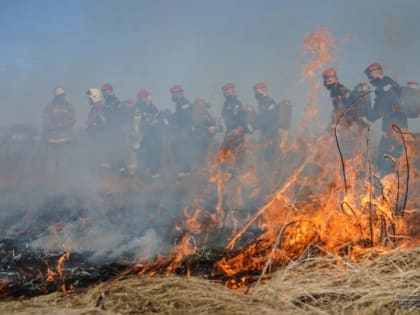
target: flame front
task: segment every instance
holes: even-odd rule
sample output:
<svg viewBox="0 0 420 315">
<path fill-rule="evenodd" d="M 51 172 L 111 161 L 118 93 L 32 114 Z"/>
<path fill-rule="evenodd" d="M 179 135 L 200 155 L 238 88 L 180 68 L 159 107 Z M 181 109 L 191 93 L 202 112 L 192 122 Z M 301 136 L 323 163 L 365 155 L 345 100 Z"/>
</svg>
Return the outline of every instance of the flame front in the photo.
<svg viewBox="0 0 420 315">
<path fill-rule="evenodd" d="M 409 235 L 407 224 L 407 219 L 398 214 L 397 190 L 403 191 L 402 187 L 397 188 L 396 176 L 392 174 L 385 177 L 374 185 L 372 183 L 374 175 L 367 171 L 368 157 L 354 148 L 359 154 L 345 158 L 348 189 L 346 193 L 340 168 L 339 155 L 330 153 L 335 146 L 332 134 L 326 133 L 311 146 L 306 147 L 307 159 L 302 163 L 296 165 L 289 178 L 266 205 L 257 212 L 231 240 L 226 247 L 229 251 L 239 253 L 233 256 L 223 258 L 214 265 L 228 276 L 261 273 L 268 262 L 273 269 L 305 254 L 328 254 L 344 256 L 356 260 L 367 251 L 386 252 L 395 246 L 412 247 L 419 244 L 419 235 Z M 257 224 L 263 233 L 252 244 L 234 251 L 237 240 L 241 238 L 244 232 L 253 224 Z M 362 143 L 356 139 L 354 143 Z"/>
<path fill-rule="evenodd" d="M 307 126 L 316 126 L 320 86 L 319 73 L 322 68 L 334 61 L 337 42 L 329 30 L 323 29 L 308 35 L 304 42 L 304 55 L 310 58 L 302 67 L 303 76 L 310 84 L 307 107 L 302 122 L 303 135 L 292 138 L 287 135 L 278 143 L 282 158 L 273 165 L 279 173 L 274 170 L 262 180 L 255 177 L 256 167 L 243 167 L 234 171 L 234 181 L 230 171 L 235 165 L 237 151 L 222 150 L 208 167 L 212 172 L 209 182 L 217 187 L 217 203 L 213 211 L 207 211 L 201 206 L 184 209 L 185 223 L 176 228 L 182 235 L 168 258 L 160 256 L 151 263 L 139 264 L 127 271 L 152 275 L 158 272 L 177 273 L 186 257 L 195 255 L 200 248 L 208 245 L 206 234 L 229 230 L 233 233 L 226 245 L 223 257 L 214 263 L 214 274 L 225 275 L 225 285 L 235 290 L 249 284 L 257 276 L 264 280 L 266 270 L 272 271 L 300 257 L 315 255 L 329 255 L 344 256 L 352 260 L 361 259 L 367 253 L 382 254 L 396 247 L 407 248 L 419 245 L 420 230 L 414 227 L 419 220 L 417 213 L 418 203 L 414 197 L 420 193 L 411 188 L 419 185 L 411 185 L 409 203 L 400 202 L 407 199 L 408 187 L 400 178 L 408 178 L 408 170 L 403 161 L 395 161 L 401 170 L 399 177 L 393 174 L 380 178 L 373 173 L 369 145 L 369 129 L 352 126 L 336 126 L 335 134 L 330 128 L 322 130 L 318 136 L 308 130 Z M 250 196 L 259 195 L 267 183 L 276 183 L 271 196 L 266 196 L 264 205 L 254 212 L 242 212 L 244 189 Z M 247 144 L 244 150 L 249 160 L 256 165 L 263 144 Z M 408 142 L 408 153 L 412 162 L 419 153 L 414 144 Z M 187 262 L 185 274 L 190 274 L 190 267 Z M 250 239 L 248 232 L 252 228 L 254 233 Z M 411 181 L 418 181 L 418 175 Z M 268 178 L 280 175 L 279 178 Z"/>
</svg>

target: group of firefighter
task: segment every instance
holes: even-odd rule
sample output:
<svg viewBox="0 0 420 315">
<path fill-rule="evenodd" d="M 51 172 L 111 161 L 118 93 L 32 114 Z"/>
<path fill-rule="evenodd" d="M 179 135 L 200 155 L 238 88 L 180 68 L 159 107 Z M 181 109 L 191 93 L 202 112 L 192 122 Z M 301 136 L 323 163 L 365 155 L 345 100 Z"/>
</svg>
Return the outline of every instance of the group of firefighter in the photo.
<svg viewBox="0 0 420 315">
<path fill-rule="evenodd" d="M 408 81 L 406 86 L 402 87 L 394 80 L 390 77 L 384 74 L 383 68 L 380 63 L 372 63 L 366 68 L 364 72 L 369 82 L 375 89 L 371 90 L 368 83 L 364 82 L 358 83 L 352 92 L 344 85 L 339 81 L 335 68 L 329 68 L 324 70 L 322 74 L 325 87 L 329 90 L 333 108 L 330 126 L 335 127 L 339 123 L 343 125 L 344 129 L 348 129 L 354 128 L 359 131 L 366 131 L 370 123 L 382 118 L 381 136 L 377 156 L 374 163 L 378 172 L 382 176 L 395 172 L 395 161 L 400 158 L 404 150 L 403 144 L 401 140 L 401 136 L 408 128 L 408 118 L 417 118 L 420 114 L 420 88 L 418 83 L 414 81 Z M 375 96 L 373 103 L 371 95 L 374 91 Z"/>
<path fill-rule="evenodd" d="M 223 120 L 214 118 L 209 112 L 210 103 L 200 97 L 191 102 L 185 97 L 183 85 L 174 85 L 170 90 L 171 99 L 175 105 L 175 110 L 159 110 L 153 102 L 149 90 L 140 90 L 135 101 L 121 101 L 114 93 L 112 85 L 108 83 L 104 84 L 101 89 L 91 88 L 86 93 L 91 107 L 86 124 L 88 159 L 91 166 L 96 169 L 118 169 L 121 174 L 130 175 L 141 174 L 152 179 L 161 177 L 162 163 L 165 164 L 165 157 L 169 156 L 177 177 L 190 176 L 193 171 L 205 170 L 208 162 L 208 153 L 216 133 L 224 133 L 223 143 L 220 150 L 230 156 L 229 171 L 234 172 L 241 164 L 241 157 L 244 153 L 245 135 L 259 128 L 260 134 L 260 141 L 265 143 L 263 157 L 266 161 L 273 160 L 279 155 L 278 140 L 290 126 L 291 102 L 287 100 L 277 103 L 267 94 L 267 84 L 259 81 L 253 87 L 258 105 L 258 112 L 251 110 L 237 98 L 234 83 L 227 83 L 221 88 L 225 99 L 221 115 Z M 73 141 L 72 129 L 76 121 L 74 108 L 67 100 L 63 86 L 53 89 L 53 100 L 45 109 L 43 115 L 43 130 L 48 149 L 49 170 L 58 170 L 65 167 L 67 153 Z M 283 108 L 285 115 L 280 113 Z"/>
<path fill-rule="evenodd" d="M 269 96 L 266 83 L 258 82 L 253 87 L 256 100 L 258 104 L 256 111 L 244 106 L 237 96 L 234 83 L 227 83 L 221 88 L 225 99 L 221 114 L 223 121 L 214 118 L 209 112 L 209 103 L 200 98 L 191 102 L 185 97 L 183 85 L 175 85 L 170 90 L 171 99 L 175 105 L 175 110 L 161 110 L 152 102 L 151 93 L 147 90 L 139 90 L 136 101 L 122 101 L 115 95 L 111 84 L 104 84 L 101 89 L 95 88 L 89 89 L 86 94 L 91 107 L 86 124 L 88 160 L 92 167 L 100 169 L 117 169 L 122 174 L 129 175 L 142 174 L 153 179 L 161 177 L 162 165 L 166 163 L 164 156 L 170 156 L 176 176 L 181 177 L 190 176 L 193 171 L 202 169 L 206 166 L 209 148 L 216 133 L 224 132 L 223 142 L 219 150 L 221 156 L 233 156 L 229 171 L 232 175 L 240 168 L 245 152 L 244 148 L 245 136 L 259 129 L 259 143 L 262 149 L 259 164 L 269 164 L 280 157 L 280 143 L 285 137 L 290 126 L 291 114 L 291 101 L 285 100 L 278 103 Z M 402 144 L 396 132 L 397 128 L 404 130 L 408 129 L 407 118 L 417 118 L 420 113 L 420 93 L 418 82 L 408 82 L 407 86 L 401 88 L 397 82 L 385 75 L 382 66 L 378 63 L 373 63 L 366 68 L 365 73 L 370 83 L 374 88 L 375 97 L 372 103 L 371 90 L 368 83 L 360 83 L 351 91 L 340 82 L 334 68 L 327 68 L 322 74 L 324 85 L 330 92 L 332 103 L 331 127 L 341 122 L 343 128 L 354 128 L 365 129 L 371 123 L 382 117 L 382 136 L 380 141 L 376 163 L 377 169 L 383 176 L 393 171 L 393 166 L 384 155 L 397 159 L 403 152 Z M 65 167 L 65 160 L 73 140 L 72 129 L 76 121 L 74 108 L 66 99 L 64 87 L 56 87 L 53 91 L 53 100 L 45 109 L 43 115 L 43 133 L 48 149 L 49 168 L 55 170 Z"/>
</svg>

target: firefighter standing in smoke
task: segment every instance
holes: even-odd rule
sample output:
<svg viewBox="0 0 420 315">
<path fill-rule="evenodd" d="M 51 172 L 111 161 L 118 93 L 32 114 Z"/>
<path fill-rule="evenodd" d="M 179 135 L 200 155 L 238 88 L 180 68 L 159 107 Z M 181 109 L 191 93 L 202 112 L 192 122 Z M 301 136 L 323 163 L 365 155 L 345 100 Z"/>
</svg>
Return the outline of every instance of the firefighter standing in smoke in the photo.
<svg viewBox="0 0 420 315">
<path fill-rule="evenodd" d="M 354 88 L 352 92 L 341 83 L 334 68 L 327 68 L 322 74 L 324 86 L 330 91 L 330 95 L 332 102 L 333 109 L 329 128 L 334 128 L 342 117 L 340 121 L 340 130 L 339 136 L 341 153 L 345 156 L 349 158 L 354 156 L 360 148 L 358 144 L 360 137 L 365 135 L 368 125 L 367 121 L 371 108 L 369 89 L 367 83 L 360 83 Z"/>
<path fill-rule="evenodd" d="M 176 130 L 174 121 L 173 116 L 173 112 L 169 109 L 162 109 L 159 113 L 159 120 L 161 124 L 162 146 L 161 161 L 162 165 L 161 170 L 161 174 L 165 173 L 167 176 L 171 171 L 170 166 L 174 164 L 175 148 Z"/>
<path fill-rule="evenodd" d="M 367 122 L 364 120 L 367 120 L 369 116 L 372 109 L 372 99 L 369 86 L 366 82 L 361 82 L 356 85 L 350 95 L 350 99 L 351 107 L 346 114 L 351 123 L 355 123 L 362 127 L 367 127 Z"/>
<path fill-rule="evenodd" d="M 110 83 L 106 83 L 102 86 L 101 90 L 103 94 L 104 98 L 104 106 L 113 110 L 117 109 L 121 107 L 121 103 L 118 97 L 114 94 L 113 87 Z"/>
<path fill-rule="evenodd" d="M 280 108 L 272 98 L 267 95 L 267 85 L 263 82 L 259 82 L 254 85 L 254 95 L 258 103 L 258 113 L 256 121 L 256 129 L 260 130 L 260 142 L 264 147 L 262 159 L 266 163 L 271 163 L 279 158 L 279 144 L 280 136 L 279 138 L 280 118 Z"/>
<path fill-rule="evenodd" d="M 108 143 L 106 133 L 109 128 L 109 123 L 103 100 L 103 96 L 100 90 L 96 88 L 91 88 L 86 92 L 91 108 L 88 115 L 88 119 L 86 123 L 87 127 L 87 131 L 89 138 L 89 144 L 90 150 L 89 154 L 93 167 L 106 168 L 110 168 L 111 166 L 107 158 L 108 147 L 113 145 Z"/>
<path fill-rule="evenodd" d="M 192 147 L 192 128 L 193 124 L 192 119 L 192 106 L 189 100 L 184 97 L 184 88 L 180 85 L 175 85 L 170 90 L 172 100 L 175 104 L 175 111 L 173 115 L 173 119 L 176 130 L 176 135 L 174 147 L 175 151 L 176 167 L 179 177 L 189 176 L 191 171 L 191 165 L 193 160 Z"/>
<path fill-rule="evenodd" d="M 331 117 L 330 127 L 333 127 L 337 121 L 340 115 L 349 103 L 350 97 L 350 90 L 345 87 L 344 85 L 339 82 L 335 68 L 329 68 L 322 72 L 323 83 L 327 90 L 329 90 L 333 108 L 332 112 Z"/>
<path fill-rule="evenodd" d="M 222 118 L 224 119 L 226 128 L 221 152 L 227 155 L 227 162 L 233 163 L 236 168 L 240 168 L 242 163 L 244 150 L 245 134 L 253 131 L 248 125 L 246 113 L 241 102 L 237 98 L 234 85 L 233 83 L 226 83 L 222 88 L 225 100 L 222 110 Z M 235 171 L 233 168 L 231 172 Z"/>
<path fill-rule="evenodd" d="M 156 106 L 152 102 L 150 92 L 146 90 L 142 90 L 138 92 L 137 97 L 136 109 L 141 117 L 141 126 L 142 142 L 140 147 L 138 159 L 140 164 L 150 177 L 155 178 L 160 177 L 162 142 L 162 128 L 159 115 L 159 111 Z"/>
<path fill-rule="evenodd" d="M 51 103 L 46 106 L 43 112 L 43 126 L 44 134 L 48 149 L 48 168 L 51 170 L 58 170 L 63 168 L 67 163 L 69 158 L 70 144 L 73 139 L 72 129 L 76 121 L 76 117 L 74 108 L 66 99 L 65 92 L 63 87 L 56 87 L 53 91 L 53 99 Z"/>
<path fill-rule="evenodd" d="M 210 144 L 216 132 L 220 131 L 220 127 L 215 120 L 210 114 L 207 110 L 208 104 L 204 99 L 200 98 L 194 100 L 193 107 L 193 138 L 194 158 L 194 162 L 197 168 L 206 167 L 207 157 Z"/>
<path fill-rule="evenodd" d="M 380 142 L 377 163 L 378 170 L 380 171 L 381 175 L 385 175 L 394 172 L 394 167 L 391 162 L 384 158 L 385 153 L 396 159 L 403 153 L 403 147 L 399 139 L 399 135 L 393 130 L 392 125 L 395 124 L 402 129 L 406 129 L 408 124 L 406 115 L 401 106 L 401 89 L 397 82 L 396 82 L 389 77 L 384 75 L 382 67 L 379 63 L 373 63 L 366 68 L 365 72 L 371 84 L 376 88 L 374 105 L 370 115 L 369 120 L 373 122 L 382 117 L 382 136 Z"/>
<path fill-rule="evenodd" d="M 108 120 L 109 127 L 117 132 L 121 130 L 127 122 L 131 119 L 132 114 L 132 108 L 129 107 L 133 105 L 132 100 L 122 101 L 116 96 L 114 92 L 113 87 L 110 83 L 105 83 L 101 89 L 104 100 L 104 107 Z"/>
<path fill-rule="evenodd" d="M 105 115 L 107 119 L 107 139 L 112 149 L 107 152 L 109 161 L 113 167 L 121 168 L 125 164 L 127 159 L 126 154 L 128 145 L 127 140 L 128 136 L 126 130 L 128 126 L 132 123 L 131 121 L 133 114 L 132 108 L 135 102 L 125 101 L 123 102 L 115 95 L 113 87 L 110 83 L 105 83 L 101 89 L 104 100 L 103 104 Z"/>
<path fill-rule="evenodd" d="M 120 128 L 123 123 L 124 118 L 122 114 L 122 104 L 118 97 L 114 93 L 112 85 L 110 83 L 106 83 L 102 86 L 101 90 L 103 97 L 103 103 L 104 111 L 108 119 L 107 125 L 111 129 L 116 129 Z"/>
</svg>

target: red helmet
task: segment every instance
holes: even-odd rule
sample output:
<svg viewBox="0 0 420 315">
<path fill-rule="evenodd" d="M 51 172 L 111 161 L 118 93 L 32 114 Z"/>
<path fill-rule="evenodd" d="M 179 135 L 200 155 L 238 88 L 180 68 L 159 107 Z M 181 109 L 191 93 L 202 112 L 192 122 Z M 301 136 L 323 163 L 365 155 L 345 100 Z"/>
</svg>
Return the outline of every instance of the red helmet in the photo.
<svg viewBox="0 0 420 315">
<path fill-rule="evenodd" d="M 110 83 L 106 83 L 102 86 L 101 90 L 102 88 L 102 91 L 109 90 L 113 90 L 113 88 L 111 84 Z"/>
<path fill-rule="evenodd" d="M 324 79 L 326 78 L 333 77 L 337 77 L 337 74 L 335 69 L 331 67 L 327 69 L 322 72 L 322 75 Z"/>
<path fill-rule="evenodd" d="M 137 95 L 137 99 L 143 99 L 148 97 L 149 95 L 150 97 L 150 94 L 148 90 L 146 90 L 142 89 L 144 90 L 140 90 Z"/>
<path fill-rule="evenodd" d="M 184 89 L 182 85 L 175 85 L 170 89 L 170 93 L 184 92 L 182 91 L 184 91 Z"/>
<path fill-rule="evenodd" d="M 266 88 L 267 88 L 267 84 L 264 82 L 257 82 L 253 87 L 255 88 L 253 89 Z"/>
<path fill-rule="evenodd" d="M 374 63 L 370 64 L 365 70 L 364 73 L 367 75 L 371 72 L 375 70 L 378 70 L 383 71 L 382 65 L 379 63 Z"/>
<path fill-rule="evenodd" d="M 224 86 L 223 84 L 222 90 L 225 91 L 229 90 L 230 89 L 234 89 L 234 84 L 230 82 L 228 84 L 227 82 Z"/>
</svg>

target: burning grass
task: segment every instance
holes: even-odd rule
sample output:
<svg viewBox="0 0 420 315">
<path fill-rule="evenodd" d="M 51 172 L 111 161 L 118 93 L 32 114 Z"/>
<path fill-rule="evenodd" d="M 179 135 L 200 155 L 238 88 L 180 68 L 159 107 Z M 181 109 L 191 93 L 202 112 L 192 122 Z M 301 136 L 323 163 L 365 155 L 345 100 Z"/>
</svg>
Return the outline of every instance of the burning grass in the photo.
<svg viewBox="0 0 420 315">
<path fill-rule="evenodd" d="M 409 162 L 396 161 L 401 170 L 381 178 L 372 172 L 370 152 L 354 144 L 364 143 L 365 135 L 357 130 L 343 133 L 345 154 L 330 154 L 336 143 L 330 131 L 311 141 L 296 141 L 279 161 L 270 166 L 270 176 L 276 179 L 275 185 L 269 185 L 271 193 L 265 196 L 250 172 L 240 173 L 230 172 L 223 154 L 215 164 L 209 183 L 216 187 L 203 186 L 202 196 L 185 207 L 169 230 L 168 238 L 174 246 L 160 253 L 137 256 L 123 273 L 119 271 L 115 279 L 83 290 L 78 279 L 78 268 L 70 268 L 73 259 L 78 257 L 68 251 L 58 256 L 52 270 L 49 260 L 41 279 L 60 287 L 67 294 L 57 293 L 31 299 L 4 303 L 0 307 L 0 312 L 7 314 L 38 314 L 42 313 L 71 314 L 245 314 L 257 312 L 264 314 L 341 313 L 389 313 L 412 311 L 407 307 L 420 305 L 419 211 L 418 194 L 418 167 L 409 172 Z M 132 222 L 133 212 L 120 210 L 117 217 L 114 206 L 94 216 L 113 217 L 113 223 L 124 222 L 125 214 Z M 75 228 L 67 231 L 85 232 L 89 241 L 94 239 L 85 220 L 73 220 Z M 57 242 L 67 236 L 65 227 L 60 227 L 45 236 L 41 239 Z M 8 279 L 0 283 L 0 293 L 11 286 Z M 106 280 L 93 273 L 89 280 Z M 11 261 L 15 264 L 17 255 L 12 250 Z M 138 244 L 147 245 L 146 238 L 140 238 Z M 418 158 L 418 153 L 411 148 L 408 152 Z M 140 228 L 138 223 L 128 225 L 136 229 Z M 156 219 L 166 217 L 161 212 Z M 34 282 L 26 276 L 27 284 Z M 204 198 L 217 194 L 217 198 Z M 341 158 L 342 172 L 338 167 Z M 245 211 L 247 204 L 253 206 Z M 16 297 L 24 293 L 17 291 Z"/>
<path fill-rule="evenodd" d="M 109 281 L 71 294 L 55 293 L 26 300 L 3 302 L 0 306 L 0 313 L 5 314 L 162 314 L 254 314 L 338 314 L 418 314 L 420 303 L 420 248 L 403 251 L 396 249 L 385 254 L 375 251 L 368 252 L 358 264 L 328 253 L 323 257 L 315 257 L 296 260 L 272 275 L 272 279 L 255 286 L 246 294 L 228 289 L 204 279 L 193 277 L 189 278 L 173 276 L 155 277 L 141 276 L 118 281 Z"/>
</svg>

